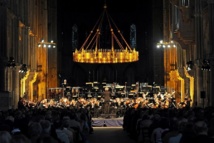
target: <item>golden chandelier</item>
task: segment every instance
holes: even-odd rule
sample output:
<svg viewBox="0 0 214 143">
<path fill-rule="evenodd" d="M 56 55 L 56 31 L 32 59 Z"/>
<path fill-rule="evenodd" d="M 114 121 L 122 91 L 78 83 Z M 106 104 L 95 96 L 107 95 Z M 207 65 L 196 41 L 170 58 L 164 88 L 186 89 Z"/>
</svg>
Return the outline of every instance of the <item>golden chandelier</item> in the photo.
<svg viewBox="0 0 214 143">
<path fill-rule="evenodd" d="M 113 21 L 111 17 L 108 15 L 107 10 L 106 11 L 107 7 L 105 4 L 104 9 L 104 11 L 96 24 L 87 37 L 83 44 L 79 50 L 76 49 L 73 53 L 73 60 L 74 62 L 83 63 L 100 63 L 104 64 L 111 63 L 123 63 L 134 62 L 138 61 L 138 57 L 139 55 L 137 50 L 136 52 L 135 48 L 132 49 L 128 43 L 126 41 L 124 37 Z M 101 34 L 102 36 L 105 34 L 102 30 L 103 23 L 105 14 L 106 15 L 109 28 L 110 36 L 109 41 L 111 41 L 107 48 L 103 48 L 106 47 L 102 45 L 101 38 Z M 116 34 L 114 31 L 113 26 L 116 27 L 116 30 L 118 34 L 121 38 L 119 39 L 122 39 L 122 42 L 118 39 Z"/>
</svg>

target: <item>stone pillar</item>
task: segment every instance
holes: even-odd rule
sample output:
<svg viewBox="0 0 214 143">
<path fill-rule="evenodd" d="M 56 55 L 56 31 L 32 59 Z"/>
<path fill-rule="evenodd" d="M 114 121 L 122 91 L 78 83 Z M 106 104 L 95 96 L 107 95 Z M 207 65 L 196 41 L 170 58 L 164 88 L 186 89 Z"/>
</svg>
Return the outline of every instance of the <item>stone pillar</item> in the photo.
<svg viewBox="0 0 214 143">
<path fill-rule="evenodd" d="M 207 0 L 208 4 L 208 8 L 209 22 L 209 36 L 210 48 L 209 46 L 210 50 L 211 66 L 210 77 L 211 75 L 210 80 L 210 102 L 209 100 L 210 105 L 214 105 L 214 87 L 213 89 L 214 85 L 214 49 L 213 51 L 214 45 L 214 41 L 213 43 L 214 35 L 214 0 Z"/>
<path fill-rule="evenodd" d="M 202 19 L 201 4 L 201 0 L 195 0 L 195 34 L 196 48 L 194 52 L 194 59 L 198 59 L 198 61 L 196 69 L 195 86 L 194 97 L 195 101 L 194 105 L 203 107 L 202 106 L 202 101 L 200 97 L 201 90 L 203 89 L 203 85 L 202 72 L 200 68 L 200 63 L 203 57 L 202 56 L 202 52 L 201 52 L 203 47 L 202 44 L 203 39 L 202 38 L 203 33 L 202 32 Z"/>
<path fill-rule="evenodd" d="M 16 68 L 14 70 L 14 75 L 13 79 L 14 81 L 14 85 L 13 89 L 14 91 L 12 97 L 13 95 L 13 102 L 12 105 L 13 103 L 13 108 L 17 109 L 16 108 L 18 107 L 18 103 L 20 95 L 19 84 L 20 86 L 19 73 L 20 66 L 16 66 Z"/>
</svg>

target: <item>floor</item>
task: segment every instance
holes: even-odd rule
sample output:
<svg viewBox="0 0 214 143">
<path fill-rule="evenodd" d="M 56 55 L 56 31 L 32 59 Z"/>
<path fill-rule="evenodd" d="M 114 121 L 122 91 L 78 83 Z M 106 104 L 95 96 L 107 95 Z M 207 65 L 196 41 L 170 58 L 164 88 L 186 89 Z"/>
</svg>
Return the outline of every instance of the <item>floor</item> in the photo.
<svg viewBox="0 0 214 143">
<path fill-rule="evenodd" d="M 89 135 L 89 143 L 136 143 L 136 141 L 130 138 L 126 131 L 124 131 L 122 127 L 94 127 L 94 133 Z"/>
</svg>

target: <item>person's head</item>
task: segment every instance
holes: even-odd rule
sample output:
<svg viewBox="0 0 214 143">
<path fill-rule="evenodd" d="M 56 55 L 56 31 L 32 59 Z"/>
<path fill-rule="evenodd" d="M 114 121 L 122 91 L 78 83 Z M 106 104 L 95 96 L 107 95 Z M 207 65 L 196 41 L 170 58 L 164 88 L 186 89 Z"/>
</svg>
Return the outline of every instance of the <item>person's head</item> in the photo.
<svg viewBox="0 0 214 143">
<path fill-rule="evenodd" d="M 12 138 L 9 132 L 7 131 L 0 131 L 0 143 L 10 143 L 11 138 Z"/>
<path fill-rule="evenodd" d="M 162 129 L 170 128 L 169 127 L 169 119 L 164 117 L 163 117 L 159 120 L 159 124 Z"/>
<path fill-rule="evenodd" d="M 58 143 L 52 136 L 48 135 L 44 135 L 40 136 L 37 140 L 37 143 Z"/>
<path fill-rule="evenodd" d="M 207 134 L 208 133 L 208 129 L 207 124 L 205 121 L 199 121 L 195 122 L 194 126 L 194 130 L 196 134 Z"/>
<path fill-rule="evenodd" d="M 110 89 L 107 87 L 105 87 L 105 91 L 108 91 Z"/>
<path fill-rule="evenodd" d="M 28 126 L 28 133 L 30 137 L 36 137 L 40 136 L 40 135 L 42 132 L 42 125 L 41 127 L 40 123 L 36 122 L 31 122 Z"/>
<path fill-rule="evenodd" d="M 12 136 L 12 138 L 10 142 L 11 143 L 31 143 L 29 139 L 24 135 L 23 134 L 20 134 Z"/>
<path fill-rule="evenodd" d="M 51 122 L 47 120 L 42 120 L 41 119 L 40 124 L 42 128 L 42 133 L 49 134 L 51 130 Z"/>
<path fill-rule="evenodd" d="M 179 119 L 178 124 L 178 130 L 179 132 L 183 132 L 186 127 L 186 126 L 188 122 L 189 121 L 185 118 L 181 118 L 183 119 Z"/>
</svg>

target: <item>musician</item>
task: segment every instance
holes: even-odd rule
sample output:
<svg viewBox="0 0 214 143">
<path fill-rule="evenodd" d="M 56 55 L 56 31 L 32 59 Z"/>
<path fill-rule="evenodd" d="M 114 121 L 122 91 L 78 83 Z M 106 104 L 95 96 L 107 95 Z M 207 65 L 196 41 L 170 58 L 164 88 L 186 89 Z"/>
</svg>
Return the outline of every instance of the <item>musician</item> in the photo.
<svg viewBox="0 0 214 143">
<path fill-rule="evenodd" d="M 160 101 L 163 101 L 165 99 L 164 94 L 163 94 L 160 92 L 158 92 L 157 97 Z"/>
<path fill-rule="evenodd" d="M 139 82 L 136 82 L 135 91 L 134 89 L 136 97 L 139 97 L 138 92 L 139 94 Z"/>
<path fill-rule="evenodd" d="M 73 99 L 71 101 L 71 106 L 76 107 L 76 105 L 77 101 Z"/>
<path fill-rule="evenodd" d="M 166 98 L 165 102 L 164 100 L 164 104 L 163 108 L 169 108 L 169 104 L 170 106 L 169 102 L 170 104 L 169 99 L 170 98 Z"/>
<path fill-rule="evenodd" d="M 25 102 L 24 98 L 21 98 L 20 96 L 18 103 L 18 109 L 25 109 L 26 107 L 25 106 Z"/>
<path fill-rule="evenodd" d="M 169 108 L 176 108 L 177 107 L 176 103 L 176 99 L 173 97 L 172 96 L 169 100 Z"/>
<path fill-rule="evenodd" d="M 185 106 L 188 110 L 189 109 L 191 105 L 191 101 L 192 101 L 190 97 L 188 96 L 186 96 L 185 99 L 184 103 L 187 105 Z"/>
<path fill-rule="evenodd" d="M 149 93 L 148 91 L 144 91 L 143 94 L 143 99 L 146 100 Z"/>
</svg>

